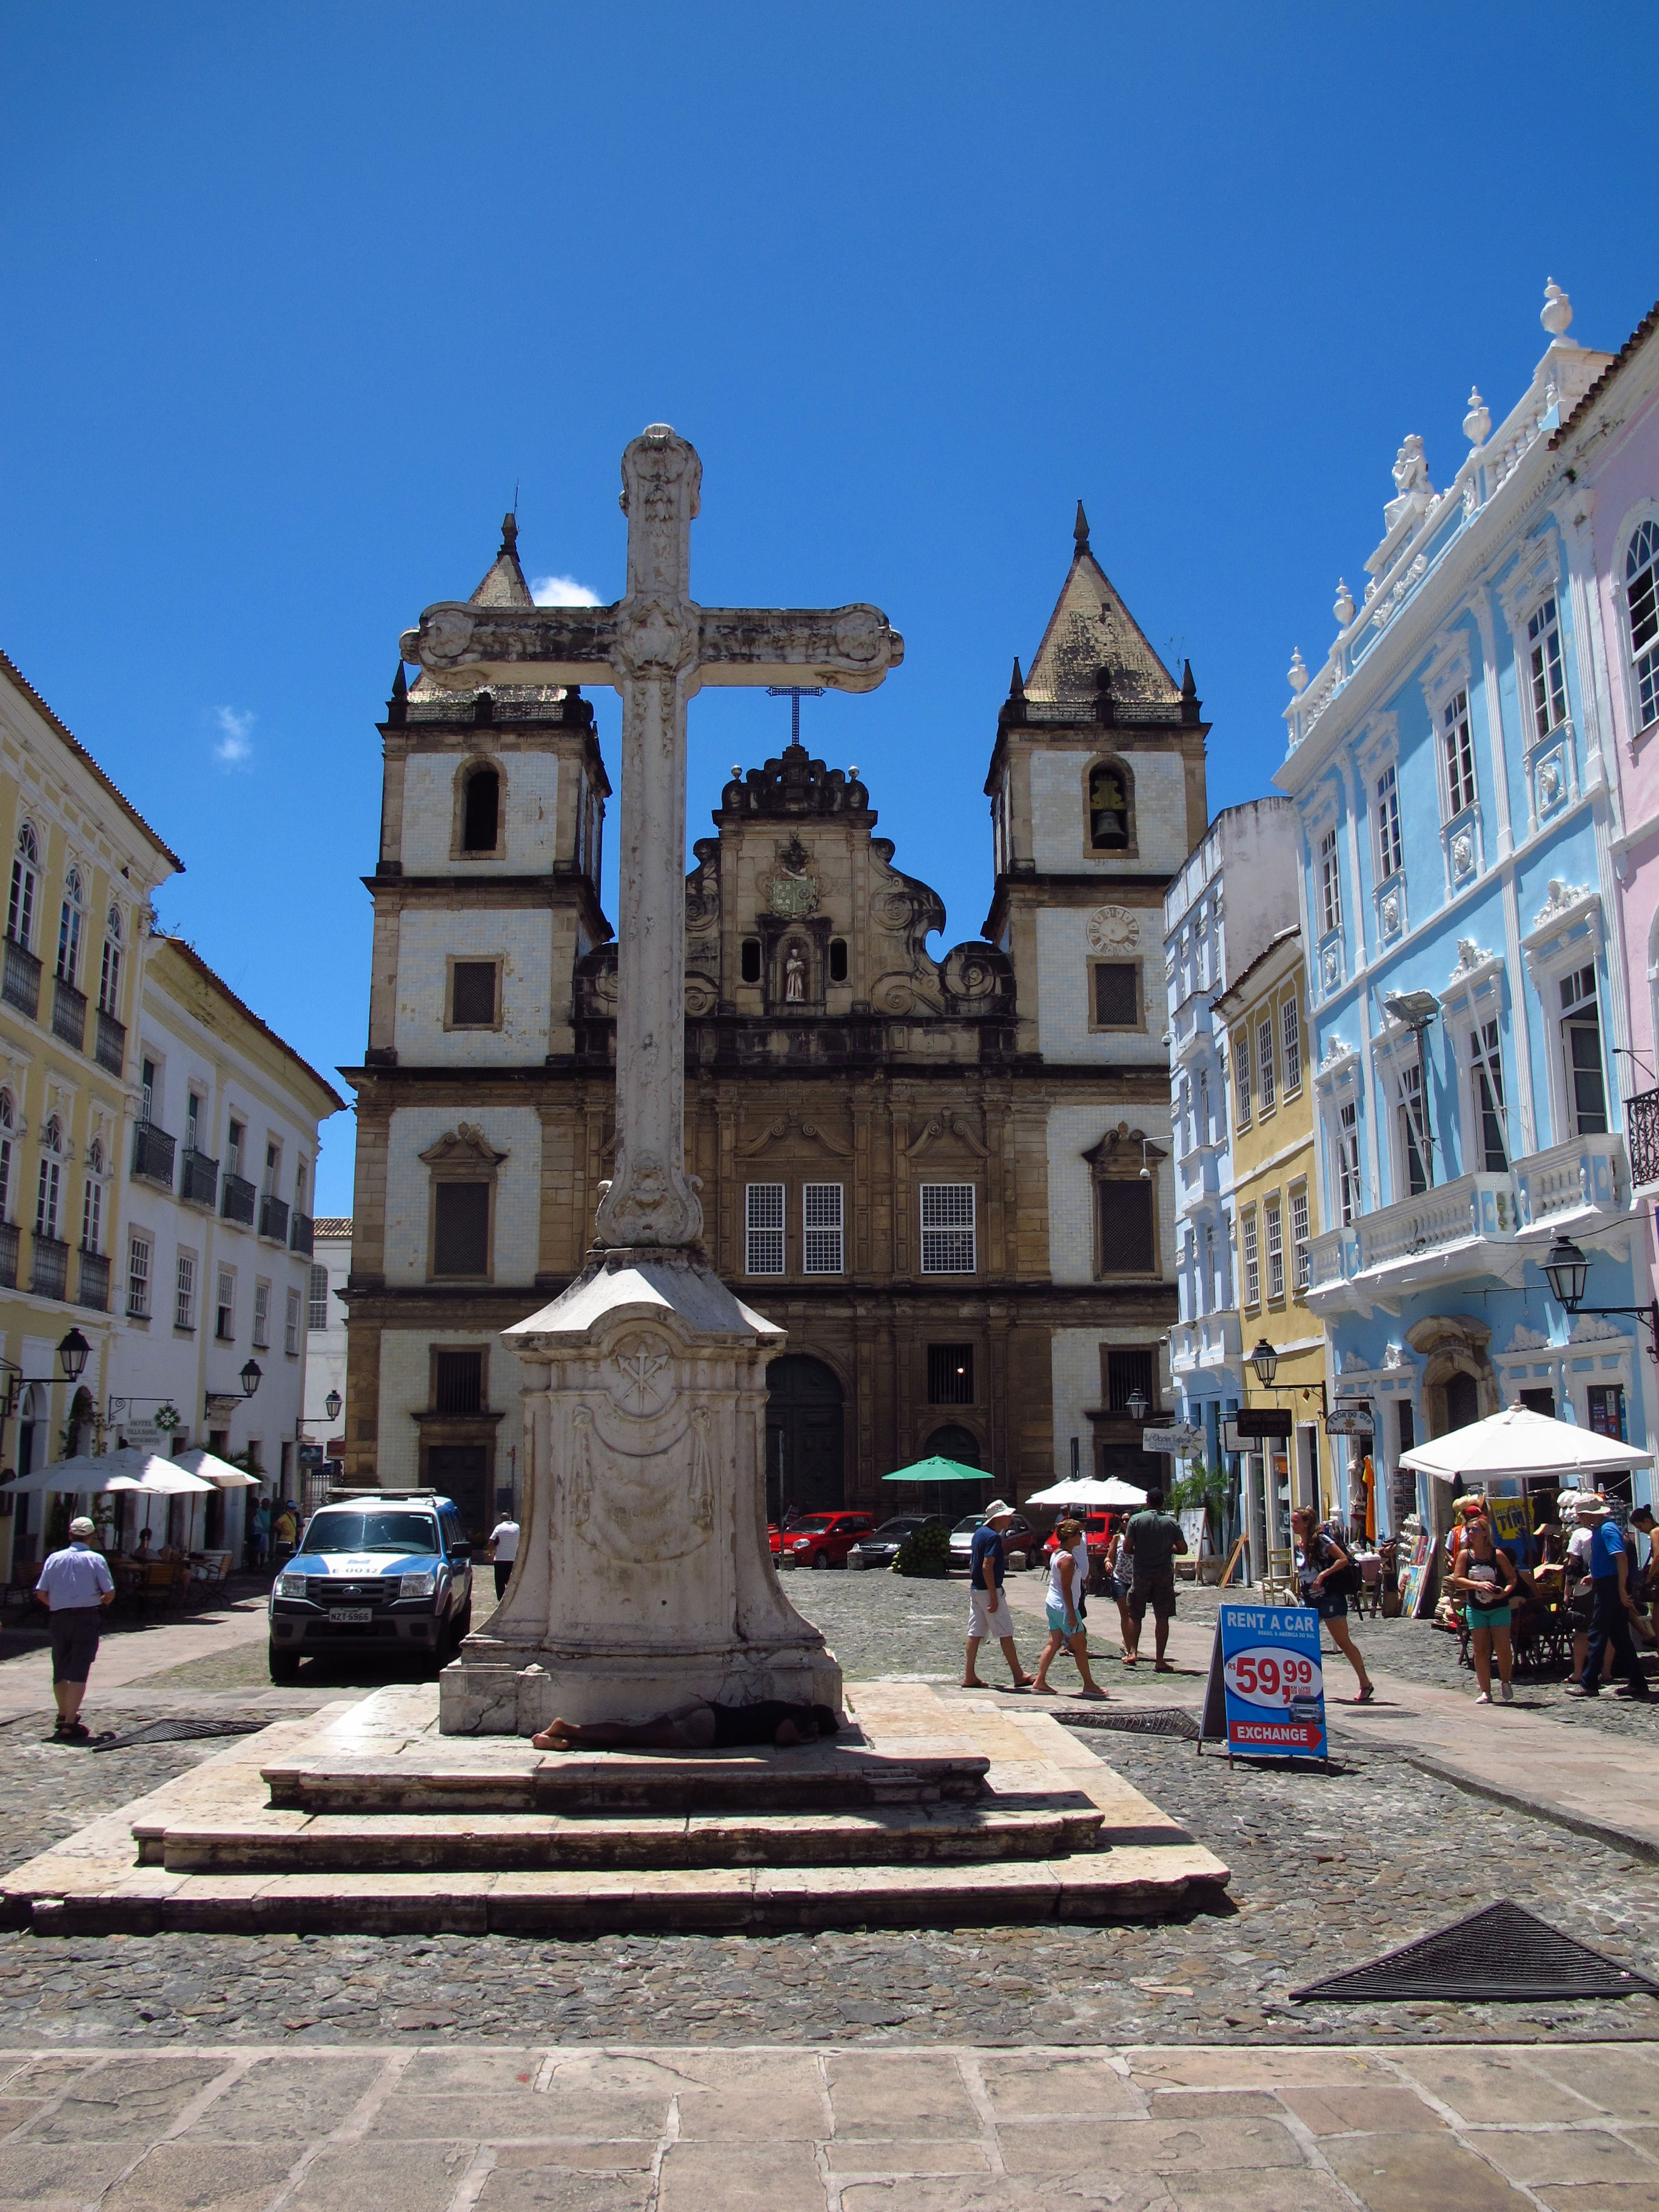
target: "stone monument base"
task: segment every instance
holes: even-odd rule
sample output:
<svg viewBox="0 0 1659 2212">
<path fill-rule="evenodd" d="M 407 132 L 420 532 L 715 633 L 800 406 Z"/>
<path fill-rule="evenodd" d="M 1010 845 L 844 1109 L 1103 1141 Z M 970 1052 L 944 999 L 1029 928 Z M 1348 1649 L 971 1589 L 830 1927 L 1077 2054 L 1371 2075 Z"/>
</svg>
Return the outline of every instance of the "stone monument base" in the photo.
<svg viewBox="0 0 1659 2212">
<path fill-rule="evenodd" d="M 784 1334 L 735 1298 L 698 1251 L 632 1249 L 594 1252 L 581 1275 L 549 1306 L 503 1334 L 521 1360 L 543 1377 L 525 1389 L 526 1505 L 515 1573 L 495 1613 L 441 1676 L 441 1728 L 445 1734 L 534 1734 L 557 1716 L 580 1722 L 642 1720 L 696 1698 L 728 1705 L 775 1698 L 841 1706 L 841 1673 L 822 1636 L 785 1598 L 769 1550 L 765 1515 L 765 1364 L 784 1344 Z"/>
</svg>

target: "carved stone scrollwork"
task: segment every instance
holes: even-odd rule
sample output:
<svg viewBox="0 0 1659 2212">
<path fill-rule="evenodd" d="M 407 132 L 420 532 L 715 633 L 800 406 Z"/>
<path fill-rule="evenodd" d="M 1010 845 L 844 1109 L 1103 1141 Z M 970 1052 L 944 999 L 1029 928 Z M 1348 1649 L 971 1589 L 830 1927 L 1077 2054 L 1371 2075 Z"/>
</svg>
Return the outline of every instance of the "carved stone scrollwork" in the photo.
<svg viewBox="0 0 1659 2212">
<path fill-rule="evenodd" d="M 709 1436 L 711 1409 L 701 1405 L 692 1411 L 693 1461 L 690 1497 L 691 1516 L 695 1526 L 706 1532 L 712 1531 L 714 1519 L 714 1484 L 713 1458 Z"/>
<path fill-rule="evenodd" d="M 940 972 L 950 1012 L 969 1015 L 988 1014 L 1012 1007 L 1015 988 L 1012 963 L 1006 955 L 992 945 L 970 943 L 954 947 L 946 956 Z"/>
<path fill-rule="evenodd" d="M 599 1243 L 612 1249 L 632 1245 L 674 1247 L 695 1245 L 701 1240 L 703 1212 L 692 1188 L 696 1181 L 669 1168 L 657 1154 L 644 1151 L 630 1158 L 619 1150 L 616 1174 L 599 1208 L 596 1227 Z"/>
<path fill-rule="evenodd" d="M 589 1407 L 579 1404 L 573 1412 L 573 1455 L 568 1474 L 569 1517 L 573 1529 L 584 1529 L 589 1519 L 592 1500 L 592 1453 L 593 1414 Z"/>
</svg>

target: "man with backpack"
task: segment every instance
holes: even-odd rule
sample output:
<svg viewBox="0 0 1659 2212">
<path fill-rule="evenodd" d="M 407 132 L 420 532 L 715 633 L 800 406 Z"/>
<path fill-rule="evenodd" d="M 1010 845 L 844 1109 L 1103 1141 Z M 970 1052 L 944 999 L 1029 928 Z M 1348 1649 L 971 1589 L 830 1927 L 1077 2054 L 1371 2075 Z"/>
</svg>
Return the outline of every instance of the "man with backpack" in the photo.
<svg viewBox="0 0 1659 2212">
<path fill-rule="evenodd" d="M 1347 1623 L 1348 1600 L 1361 1586 L 1360 1570 L 1328 1524 L 1316 1525 L 1312 1508 L 1296 1508 L 1291 1516 L 1296 1565 L 1304 1602 L 1315 1608 L 1334 1643 L 1353 1668 L 1359 1685 L 1357 1704 L 1369 1703 L 1376 1693 Z"/>
</svg>

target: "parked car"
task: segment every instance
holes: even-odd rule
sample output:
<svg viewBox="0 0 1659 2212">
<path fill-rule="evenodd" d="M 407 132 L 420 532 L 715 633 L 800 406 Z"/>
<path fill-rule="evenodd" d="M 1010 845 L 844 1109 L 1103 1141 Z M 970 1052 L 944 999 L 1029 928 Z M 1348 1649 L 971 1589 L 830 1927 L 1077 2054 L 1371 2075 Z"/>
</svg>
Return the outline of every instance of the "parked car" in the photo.
<svg viewBox="0 0 1659 2212">
<path fill-rule="evenodd" d="M 1012 1571 L 1026 1567 L 1039 1548 L 1037 1533 L 1024 1515 L 1015 1513 L 1002 1533 L 1004 1569 Z M 952 1528 L 950 1542 L 951 1571 L 966 1573 L 969 1572 L 972 1536 L 988 1517 L 981 1511 L 966 1516 Z"/>
<path fill-rule="evenodd" d="M 845 1561 L 850 1570 L 890 1568 L 904 1541 L 921 1529 L 930 1525 L 945 1526 L 942 1516 L 916 1515 L 896 1516 L 885 1522 L 853 1547 Z"/>
<path fill-rule="evenodd" d="M 302 1656 L 374 1649 L 391 1658 L 425 1657 L 435 1672 L 451 1658 L 471 1625 L 472 1553 L 454 1502 L 439 1492 L 418 1491 L 376 1491 L 330 1504 L 313 1513 L 295 1552 L 276 1575 L 269 1603 L 269 1669 L 273 1683 L 293 1683 Z"/>
<path fill-rule="evenodd" d="M 1103 1577 L 1112 1538 L 1125 1514 L 1103 1510 L 1086 1510 L 1072 1517 L 1080 1519 L 1090 1562 L 1091 1583 L 1098 1587 Z M 1052 1529 L 1043 1544 L 1042 1555 L 1044 1561 L 1051 1560 L 1057 1546 L 1057 1535 Z"/>
<path fill-rule="evenodd" d="M 784 1528 L 771 1528 L 769 1532 L 773 1556 L 780 1566 L 824 1569 L 846 1565 L 852 1546 L 875 1529 L 873 1516 L 866 1513 L 832 1512 L 805 1516 Z"/>
</svg>

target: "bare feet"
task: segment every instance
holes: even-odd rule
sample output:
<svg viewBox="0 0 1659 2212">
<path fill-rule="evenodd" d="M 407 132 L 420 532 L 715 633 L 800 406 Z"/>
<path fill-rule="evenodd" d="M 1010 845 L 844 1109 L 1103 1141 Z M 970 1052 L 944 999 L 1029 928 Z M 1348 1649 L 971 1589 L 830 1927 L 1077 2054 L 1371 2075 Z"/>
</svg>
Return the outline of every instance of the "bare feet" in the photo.
<svg viewBox="0 0 1659 2212">
<path fill-rule="evenodd" d="M 1155 1661 L 1155 1671 L 1162 1673 L 1173 1673 L 1177 1671 L 1173 1662 L 1164 1657 Z"/>
<path fill-rule="evenodd" d="M 1097 1685 L 1091 1682 L 1078 1692 L 1079 1697 L 1085 1699 L 1099 1701 L 1105 1701 L 1108 1694 Z"/>
<path fill-rule="evenodd" d="M 1034 1694 L 1055 1694 L 1048 1682 L 1040 1677 L 1031 1678 L 1029 1686 Z"/>
<path fill-rule="evenodd" d="M 962 1682 L 961 1686 L 967 1689 L 983 1689 L 989 1686 L 975 1677 L 968 1677 Z"/>
<path fill-rule="evenodd" d="M 572 1724 L 556 1717 L 545 1730 L 532 1736 L 531 1744 L 538 1749 L 566 1752 L 573 1747 L 571 1731 Z"/>
<path fill-rule="evenodd" d="M 1127 1667 L 1134 1667 L 1138 1662 L 1138 1655 L 1133 1652 L 1127 1651 L 1122 1654 L 1122 1664 Z"/>
</svg>

